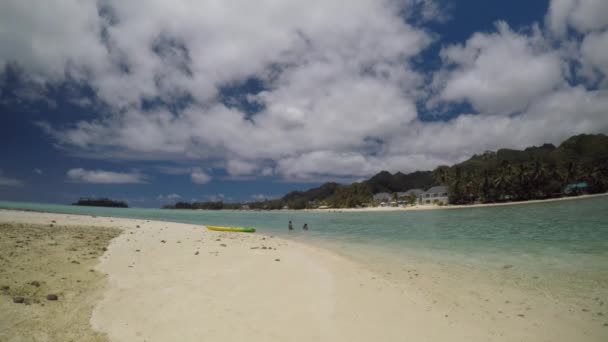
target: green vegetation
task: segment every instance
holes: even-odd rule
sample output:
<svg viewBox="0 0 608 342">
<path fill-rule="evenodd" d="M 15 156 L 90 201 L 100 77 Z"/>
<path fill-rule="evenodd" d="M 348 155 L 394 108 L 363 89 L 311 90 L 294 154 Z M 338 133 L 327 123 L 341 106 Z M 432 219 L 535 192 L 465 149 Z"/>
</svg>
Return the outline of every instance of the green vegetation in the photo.
<svg viewBox="0 0 608 342">
<path fill-rule="evenodd" d="M 84 206 L 88 206 L 107 207 L 124 208 L 128 208 L 128 204 L 122 201 L 117 201 L 111 200 L 107 198 L 81 198 L 76 202 L 71 205 Z"/>
<path fill-rule="evenodd" d="M 517 201 L 535 199 L 543 199 L 583 193 L 600 193 L 608 191 L 608 136 L 601 134 L 596 135 L 580 135 L 569 138 L 558 147 L 548 144 L 538 147 L 532 147 L 522 150 L 501 149 L 495 152 L 489 151 L 451 167 L 441 166 L 432 172 L 438 182 L 449 185 L 450 203 L 457 204 L 466 204 L 475 202 L 488 203 L 506 201 Z M 572 184 L 579 184 L 573 188 Z"/>
<path fill-rule="evenodd" d="M 306 191 L 293 191 L 279 199 L 244 204 L 234 203 L 210 202 L 191 203 L 179 202 L 164 208 L 189 209 L 239 209 L 246 205 L 248 209 L 259 210 L 294 209 L 317 208 L 323 206 L 331 208 L 350 208 L 371 205 L 373 195 L 380 192 L 397 193 L 416 188 L 427 189 L 435 185 L 446 184 L 449 189 L 450 204 L 484 203 L 538 199 L 543 199 L 583 193 L 599 193 L 608 191 L 608 136 L 601 134 L 597 135 L 580 135 L 569 138 L 558 147 L 548 144 L 523 150 L 501 149 L 495 152 L 489 151 L 452 166 L 439 166 L 433 171 L 417 171 L 409 174 L 380 172 L 368 180 L 347 185 L 328 183 Z M 404 199 L 409 203 L 415 203 L 416 195 Z"/>
</svg>

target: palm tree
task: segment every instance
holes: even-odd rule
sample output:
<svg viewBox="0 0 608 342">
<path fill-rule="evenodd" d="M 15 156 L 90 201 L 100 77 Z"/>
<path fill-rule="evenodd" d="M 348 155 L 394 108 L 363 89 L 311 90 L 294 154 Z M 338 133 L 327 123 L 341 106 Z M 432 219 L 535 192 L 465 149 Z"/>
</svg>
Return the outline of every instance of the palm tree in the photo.
<svg viewBox="0 0 608 342">
<path fill-rule="evenodd" d="M 545 166 L 540 160 L 536 159 L 534 163 L 534 169 L 531 175 L 531 182 L 533 187 L 534 193 L 534 197 L 545 197 L 546 195 L 545 187 L 547 182 L 547 171 Z"/>
<path fill-rule="evenodd" d="M 450 181 L 448 184 L 450 189 L 449 194 L 451 203 L 461 204 L 463 201 L 463 195 L 462 172 L 460 167 L 455 167 L 453 173 L 452 177 L 449 177 Z"/>
<path fill-rule="evenodd" d="M 490 174 L 488 170 L 487 169 L 483 171 L 483 180 L 481 186 L 481 191 L 484 203 L 485 202 L 493 202 L 493 198 L 492 193 L 493 184 L 490 181 Z"/>
<path fill-rule="evenodd" d="M 496 190 L 499 194 L 499 199 L 511 198 L 512 192 L 512 186 L 513 170 L 510 164 L 507 160 L 503 160 L 500 165 L 500 168 L 495 177 L 493 181 L 493 185 Z"/>
<path fill-rule="evenodd" d="M 519 164 L 517 171 L 517 191 L 519 199 L 526 199 L 530 198 L 529 172 L 525 164 Z"/>
</svg>

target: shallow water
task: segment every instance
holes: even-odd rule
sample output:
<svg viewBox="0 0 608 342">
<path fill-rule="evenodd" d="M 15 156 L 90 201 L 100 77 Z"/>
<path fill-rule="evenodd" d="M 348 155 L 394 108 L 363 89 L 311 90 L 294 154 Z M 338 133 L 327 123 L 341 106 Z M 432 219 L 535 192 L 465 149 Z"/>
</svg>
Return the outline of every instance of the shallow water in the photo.
<svg viewBox="0 0 608 342">
<path fill-rule="evenodd" d="M 582 274 L 586 277 L 605 279 L 608 275 L 608 197 L 595 198 L 521 205 L 445 210 L 388 212 L 227 211 L 175 210 L 128 208 L 104 208 L 16 202 L 0 202 L 0 208 L 33 210 L 58 213 L 96 215 L 217 225 L 255 227 L 261 232 L 319 244 L 349 256 L 384 261 L 397 261 L 415 257 L 425 261 L 456 264 L 461 266 L 492 269 L 504 265 L 515 265 L 519 269 L 531 272 L 559 272 L 577 277 Z M 294 222 L 295 231 L 290 233 L 286 230 L 289 219 Z M 307 222 L 311 229 L 305 233 L 300 227 Z"/>
<path fill-rule="evenodd" d="M 259 232 L 304 242 L 329 249 L 380 275 L 369 280 L 381 292 L 383 284 L 391 283 L 401 288 L 402 292 L 442 313 L 438 319 L 451 319 L 457 327 L 460 321 L 472 316 L 482 326 L 493 327 L 491 333 L 497 336 L 514 336 L 515 332 L 528 330 L 539 336 L 538 340 L 548 340 L 554 330 L 567 332 L 564 337 L 550 340 L 608 340 L 607 306 L 608 302 L 608 196 L 574 200 L 505 206 L 442 210 L 383 212 L 314 212 L 292 211 L 261 212 L 247 211 L 219 211 L 101 208 L 13 202 L 0 202 L 0 208 L 32 210 L 59 213 L 119 217 L 216 225 L 256 227 Z M 288 220 L 294 221 L 295 232 L 287 232 Z M 301 226 L 307 222 L 311 231 L 302 231 Z"/>
</svg>

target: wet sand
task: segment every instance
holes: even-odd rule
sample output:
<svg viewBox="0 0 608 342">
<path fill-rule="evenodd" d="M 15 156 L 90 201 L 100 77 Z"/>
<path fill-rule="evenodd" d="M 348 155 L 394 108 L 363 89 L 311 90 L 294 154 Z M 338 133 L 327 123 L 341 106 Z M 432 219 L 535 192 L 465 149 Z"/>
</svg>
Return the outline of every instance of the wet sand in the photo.
<svg viewBox="0 0 608 342">
<path fill-rule="evenodd" d="M 80 318 L 88 316 L 94 303 L 90 326 L 81 323 L 64 327 L 72 337 L 92 329 L 100 334 L 82 340 L 103 340 L 103 333 L 112 341 L 369 341 L 604 341 L 608 336 L 608 322 L 602 312 L 604 297 L 591 298 L 593 306 L 569 307 L 559 298 L 531 296 L 516 287 L 496 285 L 481 278 L 446 272 L 445 265 L 403 264 L 398 271 L 377 272 L 364 264 L 317 247 L 275 237 L 256 234 L 213 232 L 196 225 L 140 220 L 11 211 L 0 211 L 0 222 L 46 223 L 55 219 L 59 226 L 88 226 L 121 228 L 122 234 L 112 241 L 92 275 L 100 275 L 88 282 Z M 32 332 L 34 326 L 17 319 L 0 317 L 0 334 L 13 337 Z M 76 318 L 68 306 L 53 313 L 60 322 L 71 322 Z M 36 306 L 13 303 L 4 295 L 2 304 L 14 311 Z M 17 260 L 10 256 L 9 262 L 29 270 L 33 259 Z M 28 275 L 18 278 L 11 273 L 3 279 L 21 284 L 30 281 Z M 61 269 L 76 266 L 64 254 Z M 68 290 L 50 287 L 47 291 L 64 291 L 56 303 L 60 305 Z M 83 262 L 96 263 L 95 259 L 77 260 Z M 103 296 L 97 295 L 99 289 L 103 289 Z M 513 272 L 509 267 L 500 272 Z M 56 324 L 49 320 L 44 326 Z"/>
</svg>

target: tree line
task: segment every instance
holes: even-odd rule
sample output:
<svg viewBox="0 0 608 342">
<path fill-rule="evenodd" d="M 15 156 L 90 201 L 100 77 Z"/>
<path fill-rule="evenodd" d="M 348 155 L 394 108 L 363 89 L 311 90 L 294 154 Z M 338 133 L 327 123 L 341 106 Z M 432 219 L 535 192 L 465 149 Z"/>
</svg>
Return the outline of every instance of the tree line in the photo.
<svg viewBox="0 0 608 342">
<path fill-rule="evenodd" d="M 530 147 L 523 150 L 505 149 L 485 152 L 453 166 L 440 166 L 432 171 L 418 171 L 408 174 L 383 171 L 364 181 L 346 185 L 330 182 L 306 191 L 293 191 L 279 199 L 247 203 L 200 202 L 193 203 L 181 202 L 164 207 L 179 209 L 241 209 L 244 205 L 253 210 L 301 209 L 325 206 L 332 208 L 352 208 L 372 204 L 373 195 L 380 192 L 398 193 L 414 188 L 427 189 L 436 185 L 448 185 L 449 200 L 451 204 L 489 203 L 496 202 L 551 198 L 584 193 L 599 193 L 608 191 L 608 138 L 605 134 L 572 136 L 557 147 L 551 144 L 546 144 L 539 147 Z"/>
<path fill-rule="evenodd" d="M 548 144 L 538 147 L 528 148 L 522 151 L 506 149 L 502 149 L 495 152 L 489 151 L 453 166 L 440 166 L 433 171 L 433 175 L 437 181 L 448 186 L 449 190 L 450 204 L 467 204 L 476 202 L 487 203 L 551 198 L 584 193 L 602 193 L 608 191 L 608 137 L 602 134 L 597 135 L 582 135 L 571 137 L 558 147 Z"/>
</svg>

